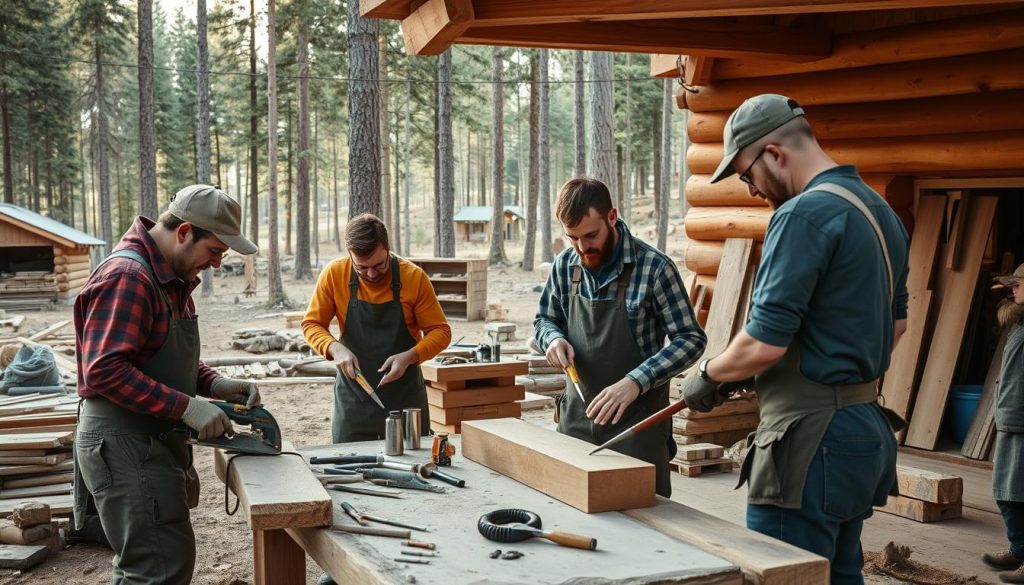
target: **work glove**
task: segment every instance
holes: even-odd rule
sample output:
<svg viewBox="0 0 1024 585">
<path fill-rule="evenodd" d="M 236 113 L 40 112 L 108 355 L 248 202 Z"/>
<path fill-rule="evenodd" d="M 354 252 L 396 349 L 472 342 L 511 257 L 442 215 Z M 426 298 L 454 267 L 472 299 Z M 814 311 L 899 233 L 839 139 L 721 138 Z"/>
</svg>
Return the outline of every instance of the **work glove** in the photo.
<svg viewBox="0 0 1024 585">
<path fill-rule="evenodd" d="M 695 371 L 684 379 L 682 387 L 682 395 L 689 409 L 700 412 L 708 412 L 725 401 L 728 397 L 728 393 L 720 393 L 718 384 L 706 381 Z"/>
<path fill-rule="evenodd" d="M 230 419 L 223 410 L 210 402 L 200 398 L 190 397 L 185 411 L 181 420 L 189 427 L 196 431 L 200 440 L 205 440 L 222 436 L 227 433 L 233 432 L 233 426 Z"/>
<path fill-rule="evenodd" d="M 219 377 L 212 382 L 211 389 L 211 397 L 228 402 L 243 405 L 247 408 L 251 408 L 261 404 L 261 398 L 257 385 L 249 381 Z"/>
</svg>

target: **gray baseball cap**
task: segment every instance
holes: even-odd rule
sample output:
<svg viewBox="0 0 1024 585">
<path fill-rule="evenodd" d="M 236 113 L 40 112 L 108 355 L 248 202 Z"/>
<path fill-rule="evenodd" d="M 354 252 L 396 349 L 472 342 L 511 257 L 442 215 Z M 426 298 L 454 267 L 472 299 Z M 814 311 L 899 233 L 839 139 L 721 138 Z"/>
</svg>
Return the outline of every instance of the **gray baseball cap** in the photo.
<svg viewBox="0 0 1024 585">
<path fill-rule="evenodd" d="M 996 276 L 995 279 L 998 283 L 1004 286 L 1010 286 L 1016 282 L 1024 281 L 1024 264 L 1021 264 L 1016 268 L 1012 274 Z"/>
<path fill-rule="evenodd" d="M 731 114 L 726 123 L 723 131 L 724 157 L 711 179 L 712 184 L 733 175 L 736 171 L 732 167 L 733 160 L 742 149 L 750 145 L 797 117 L 804 115 L 804 110 L 793 99 L 777 94 L 762 94 L 746 100 Z"/>
<path fill-rule="evenodd" d="M 258 250 L 258 246 L 246 238 L 241 233 L 241 208 L 237 202 L 217 187 L 203 184 L 194 184 L 179 190 L 173 197 L 167 210 L 176 217 L 197 227 L 211 232 L 232 249 L 241 254 L 255 254 Z"/>
</svg>

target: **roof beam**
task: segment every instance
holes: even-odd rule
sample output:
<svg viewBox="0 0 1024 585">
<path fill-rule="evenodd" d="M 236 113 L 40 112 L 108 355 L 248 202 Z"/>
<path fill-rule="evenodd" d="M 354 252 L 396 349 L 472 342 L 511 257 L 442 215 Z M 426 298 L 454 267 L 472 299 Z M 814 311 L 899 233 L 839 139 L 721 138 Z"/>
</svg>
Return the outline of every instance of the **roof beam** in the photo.
<svg viewBox="0 0 1024 585">
<path fill-rule="evenodd" d="M 830 12 L 919 8 L 928 8 L 978 4 L 976 0 L 711 0 L 554 0 L 539 2 L 535 0 L 475 0 L 476 26 L 503 26 L 545 24 L 571 22 L 609 21 L 755 15 L 798 14 Z M 987 3 L 1021 3 L 1021 0 L 986 0 Z M 364 4 L 372 2 L 387 4 L 390 0 L 363 0 Z"/>
<path fill-rule="evenodd" d="M 472 0 L 427 0 L 402 21 L 402 30 L 406 52 L 411 55 L 437 55 L 443 53 L 469 26 L 473 19 L 474 12 Z"/>
<path fill-rule="evenodd" d="M 470 26 L 455 42 L 468 44 L 646 53 L 663 53 L 730 58 L 753 57 L 797 61 L 810 61 L 827 57 L 831 54 L 831 37 L 827 32 L 796 29 L 769 25 L 702 20 L 677 19 L 625 22 L 600 22 L 549 24 L 524 27 L 517 26 L 487 27 Z M 560 2 L 543 2 L 538 4 L 560 4 Z"/>
</svg>

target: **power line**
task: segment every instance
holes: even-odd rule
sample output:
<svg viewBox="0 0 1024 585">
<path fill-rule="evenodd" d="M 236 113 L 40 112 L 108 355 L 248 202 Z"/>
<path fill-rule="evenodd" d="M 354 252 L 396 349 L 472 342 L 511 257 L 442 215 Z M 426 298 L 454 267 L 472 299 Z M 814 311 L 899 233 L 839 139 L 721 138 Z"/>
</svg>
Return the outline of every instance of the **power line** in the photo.
<svg viewBox="0 0 1024 585">
<path fill-rule="evenodd" d="M 305 76 L 287 75 L 279 73 L 276 78 L 286 80 L 298 80 L 304 78 L 311 80 L 349 83 L 355 81 L 371 81 L 391 83 L 410 83 L 436 85 L 443 82 L 427 78 L 392 78 L 362 79 L 340 76 L 310 75 Z M 7 47 L 0 47 L 0 53 L 38 57 L 45 60 L 68 65 L 96 65 L 96 61 L 83 59 L 57 57 L 40 53 Z M 249 77 L 266 78 L 267 74 L 263 72 L 256 73 L 220 70 L 211 70 L 207 73 L 212 77 Z M 603 80 L 593 79 L 583 79 L 583 84 L 615 82 L 651 82 L 660 80 L 650 77 L 623 77 Z M 194 69 L 153 65 L 150 69 L 156 71 L 197 74 L 200 70 Z M 138 63 L 110 61 L 100 61 L 99 64 L 105 67 L 115 67 L 133 69 L 142 69 Z M 450 81 L 450 85 L 493 85 L 498 83 L 492 80 L 473 80 L 458 79 Z M 574 85 L 578 82 L 574 79 L 548 80 L 546 85 Z M 502 84 L 524 84 L 532 82 L 528 77 L 515 79 L 504 80 Z"/>
</svg>

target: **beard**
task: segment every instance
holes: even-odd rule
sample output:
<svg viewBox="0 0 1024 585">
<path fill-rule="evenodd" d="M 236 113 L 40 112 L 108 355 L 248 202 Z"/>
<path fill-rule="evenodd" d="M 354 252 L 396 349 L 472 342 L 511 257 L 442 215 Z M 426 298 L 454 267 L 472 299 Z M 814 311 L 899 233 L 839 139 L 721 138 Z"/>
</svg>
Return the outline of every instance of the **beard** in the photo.
<svg viewBox="0 0 1024 585">
<path fill-rule="evenodd" d="M 765 189 L 757 188 L 765 197 L 770 207 L 774 210 L 796 195 L 789 188 L 785 183 L 770 173 L 765 173 Z"/>
<path fill-rule="evenodd" d="M 609 221 L 605 220 L 605 224 L 607 229 L 607 236 L 600 248 L 590 248 L 583 250 L 580 254 L 581 261 L 589 270 L 595 270 L 601 267 L 611 258 L 615 243 L 614 228 Z"/>
<path fill-rule="evenodd" d="M 1016 303 L 1012 298 L 1001 302 L 997 309 L 997 320 L 1001 327 L 1005 327 L 1019 323 L 1024 319 L 1024 305 Z"/>
</svg>

